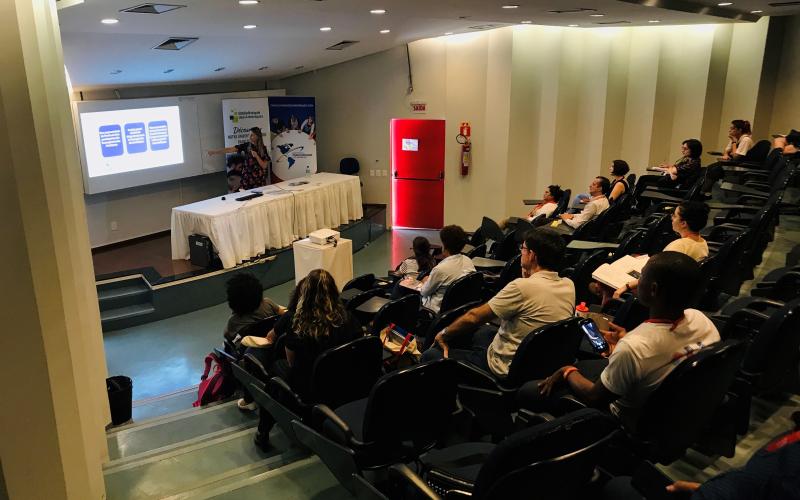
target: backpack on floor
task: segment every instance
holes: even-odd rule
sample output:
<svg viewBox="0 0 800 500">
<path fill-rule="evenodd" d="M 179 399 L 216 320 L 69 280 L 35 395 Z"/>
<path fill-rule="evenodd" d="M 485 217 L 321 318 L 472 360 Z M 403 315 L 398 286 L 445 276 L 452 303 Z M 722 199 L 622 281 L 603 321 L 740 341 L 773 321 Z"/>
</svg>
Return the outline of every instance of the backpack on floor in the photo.
<svg viewBox="0 0 800 500">
<path fill-rule="evenodd" d="M 198 399 L 193 403 L 193 407 L 202 406 L 217 401 L 222 400 L 232 395 L 235 389 L 232 373 L 230 371 L 223 368 L 223 364 L 216 355 L 215 353 L 210 353 L 205 358 L 205 366 L 198 389 Z M 213 374 L 209 375 L 213 361 L 214 367 Z"/>
</svg>

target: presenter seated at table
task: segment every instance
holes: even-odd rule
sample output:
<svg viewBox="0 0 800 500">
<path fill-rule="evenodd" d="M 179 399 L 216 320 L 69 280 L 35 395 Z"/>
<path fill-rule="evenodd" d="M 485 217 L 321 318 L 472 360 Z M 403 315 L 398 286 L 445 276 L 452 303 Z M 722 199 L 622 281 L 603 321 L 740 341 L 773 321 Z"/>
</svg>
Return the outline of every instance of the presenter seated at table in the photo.
<svg viewBox="0 0 800 500">
<path fill-rule="evenodd" d="M 663 176 L 658 180 L 657 184 L 662 187 L 682 189 L 688 189 L 697 179 L 701 172 L 701 164 L 700 157 L 702 153 L 702 143 L 696 139 L 687 139 L 681 143 L 681 158 L 671 164 L 667 163 L 662 163 L 657 167 L 653 167 L 652 170 L 663 172 Z"/>
<path fill-rule="evenodd" d="M 422 362 L 444 357 L 468 362 L 499 378 L 506 378 L 512 360 L 521 341 L 533 331 L 545 325 L 569 318 L 574 314 L 575 296 L 574 284 L 570 279 L 559 277 L 556 269 L 565 250 L 565 244 L 560 236 L 548 228 L 537 228 L 526 233 L 521 249 L 522 278 L 515 279 L 495 295 L 488 303 L 470 310 L 451 325 L 437 334 L 433 345 L 423 353 Z M 500 317 L 500 329 L 486 323 Z"/>
<path fill-rule="evenodd" d="M 561 214 L 560 218 L 569 226 L 576 229 L 596 217 L 610 207 L 609 202 L 607 197 L 610 192 L 610 182 L 608 178 L 601 176 L 597 176 L 592 182 L 589 187 L 589 200 L 579 214 Z"/>
<path fill-rule="evenodd" d="M 249 141 L 234 146 L 218 149 L 208 150 L 207 155 L 212 156 L 222 154 L 228 154 L 237 153 L 243 156 L 245 162 L 241 167 L 241 175 L 240 190 L 248 190 L 266 185 L 268 181 L 269 169 L 271 160 L 264 143 L 261 129 L 257 127 L 250 128 Z"/>
<path fill-rule="evenodd" d="M 438 313 L 445 293 L 451 283 L 461 277 L 476 270 L 470 258 L 460 253 L 466 244 L 468 238 L 462 227 L 455 225 L 450 225 L 440 229 L 440 237 L 442 242 L 444 259 L 439 263 L 423 281 L 420 291 L 423 306 Z"/>
</svg>

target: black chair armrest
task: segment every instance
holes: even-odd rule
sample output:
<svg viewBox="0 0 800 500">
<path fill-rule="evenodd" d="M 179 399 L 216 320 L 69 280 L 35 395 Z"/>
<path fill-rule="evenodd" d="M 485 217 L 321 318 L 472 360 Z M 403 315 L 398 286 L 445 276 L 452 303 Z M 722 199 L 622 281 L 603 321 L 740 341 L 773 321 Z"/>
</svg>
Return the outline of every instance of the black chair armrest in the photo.
<svg viewBox="0 0 800 500">
<path fill-rule="evenodd" d="M 643 198 L 662 200 L 662 201 L 677 202 L 675 203 L 682 201 L 682 196 L 677 196 L 670 194 L 654 190 L 649 188 L 641 193 L 640 197 Z"/>
<path fill-rule="evenodd" d="M 357 442 L 352 431 L 349 427 L 331 408 L 324 404 L 317 404 L 312 409 L 312 419 L 315 428 L 320 429 L 322 428 L 322 424 L 326 419 L 329 420 L 341 430 L 349 442 Z"/>
<path fill-rule="evenodd" d="M 215 347 L 214 352 L 220 360 L 220 361 L 230 363 L 235 363 L 239 360 L 237 358 L 226 352 L 222 349 L 216 348 Z"/>
<path fill-rule="evenodd" d="M 309 408 L 294 391 L 290 387 L 286 381 L 279 377 L 272 377 L 268 383 L 268 388 L 267 392 L 280 401 L 290 401 L 302 408 Z"/>
<path fill-rule="evenodd" d="M 771 187 L 768 183 L 762 182 L 757 181 L 759 180 L 752 180 L 746 179 L 743 185 L 745 187 L 765 192 L 769 191 Z"/>
<path fill-rule="evenodd" d="M 763 311 L 769 308 L 781 308 L 785 306 L 785 302 L 766 298 L 760 298 L 749 303 L 745 308 L 751 311 Z"/>
<path fill-rule="evenodd" d="M 527 409 L 523 408 L 518 410 L 517 421 L 521 422 L 526 427 L 530 427 L 555 420 L 556 418 L 552 414 L 544 412 L 534 412 Z"/>
<path fill-rule="evenodd" d="M 555 403 L 558 414 L 565 414 L 582 409 L 587 408 L 587 405 L 580 401 L 572 395 L 566 395 L 559 397 Z"/>
<path fill-rule="evenodd" d="M 457 377 L 459 385 L 463 385 L 481 389 L 499 390 L 500 388 L 495 377 L 472 364 L 461 361 L 457 361 L 458 366 Z"/>
<path fill-rule="evenodd" d="M 269 379 L 269 373 L 260 361 L 252 354 L 245 354 L 242 359 L 243 367 L 250 373 L 265 382 Z M 254 373 L 247 368 L 251 367 L 259 373 Z"/>
<path fill-rule="evenodd" d="M 405 464 L 396 464 L 389 467 L 389 471 L 390 477 L 401 480 L 404 483 L 414 489 L 416 494 L 415 499 L 419 496 L 425 499 L 434 500 L 439 500 L 440 496 L 429 487 L 427 483 Z"/>
</svg>

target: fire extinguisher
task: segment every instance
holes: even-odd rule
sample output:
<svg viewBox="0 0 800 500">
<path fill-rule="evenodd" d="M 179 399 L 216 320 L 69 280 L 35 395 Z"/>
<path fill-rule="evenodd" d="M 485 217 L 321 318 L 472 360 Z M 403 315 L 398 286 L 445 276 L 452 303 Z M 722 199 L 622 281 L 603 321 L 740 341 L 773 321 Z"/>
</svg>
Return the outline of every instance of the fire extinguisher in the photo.
<svg viewBox="0 0 800 500">
<path fill-rule="evenodd" d="M 457 142 L 462 145 L 460 170 L 462 176 L 468 175 L 471 162 L 471 142 L 470 138 L 471 132 L 471 128 L 469 122 L 461 122 L 460 129 L 457 138 Z"/>
</svg>

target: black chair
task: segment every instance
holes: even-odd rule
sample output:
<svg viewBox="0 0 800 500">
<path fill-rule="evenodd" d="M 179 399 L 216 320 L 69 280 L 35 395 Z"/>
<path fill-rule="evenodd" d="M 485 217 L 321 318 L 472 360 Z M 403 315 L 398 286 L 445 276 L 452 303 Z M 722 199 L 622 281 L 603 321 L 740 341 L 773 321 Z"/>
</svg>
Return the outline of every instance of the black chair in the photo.
<svg viewBox="0 0 800 500">
<path fill-rule="evenodd" d="M 592 273 L 608 259 L 608 250 L 604 249 L 600 249 L 593 252 L 584 252 L 578 261 L 574 266 L 564 269 L 560 272 L 560 276 L 570 278 L 574 283 L 576 294 L 576 302 L 584 302 L 589 303 L 598 299 L 589 290 L 589 284 L 593 281 Z"/>
<path fill-rule="evenodd" d="M 507 435 L 512 427 L 511 412 L 516 409 L 515 395 L 518 389 L 526 382 L 545 378 L 553 373 L 557 368 L 574 363 L 581 341 L 584 335 L 580 326 L 583 319 L 572 317 L 567 319 L 538 328 L 527 335 L 519 345 L 509 367 L 507 376 L 501 379 L 469 363 L 459 362 L 459 398 L 463 405 L 472 412 L 481 428 L 496 437 Z"/>
<path fill-rule="evenodd" d="M 412 460 L 435 445 L 449 426 L 451 416 L 456 409 L 456 386 L 457 364 L 449 358 L 419 365 L 384 375 L 373 386 L 368 398 L 360 399 L 332 409 L 326 405 L 315 405 L 313 412 L 313 425 L 309 426 L 297 420 L 292 423 L 299 440 L 316 454 L 345 488 L 353 492 L 352 474 L 362 475 L 362 471 L 383 468 L 395 463 Z"/>
<path fill-rule="evenodd" d="M 484 299 L 488 301 L 492 297 L 509 283 L 514 280 L 521 277 L 521 254 L 519 254 L 506 262 L 505 266 L 501 269 L 499 273 L 483 272 L 485 282 L 484 295 Z"/>
<path fill-rule="evenodd" d="M 596 467 L 606 446 L 620 434 L 619 422 L 610 415 L 594 409 L 583 409 L 557 419 L 524 429 L 509 436 L 497 445 L 483 442 L 464 443 L 429 452 L 420 458 L 420 474 L 431 488 L 445 498 L 503 499 L 529 497 L 534 491 L 536 499 L 572 499 L 587 498 L 585 488 L 593 481 Z M 410 470 L 406 469 L 404 475 L 411 486 L 419 484 Z"/>
<path fill-rule="evenodd" d="M 368 273 L 356 277 L 347 282 L 342 288 L 342 292 L 352 289 L 355 289 L 361 291 L 365 291 L 373 289 L 375 286 L 376 279 L 374 274 Z"/>
<path fill-rule="evenodd" d="M 490 218 L 483 216 L 480 229 L 482 236 L 486 239 L 491 240 L 495 242 L 499 242 L 503 240 L 504 234 L 497 222 Z"/>
<path fill-rule="evenodd" d="M 482 301 L 472 301 L 447 311 L 438 313 L 430 323 L 426 331 L 421 347 L 422 351 L 426 350 L 432 345 L 435 335 L 448 326 L 468 311 L 473 308 L 481 305 Z"/>
<path fill-rule="evenodd" d="M 571 197 L 571 189 L 565 189 L 561 198 L 558 203 L 556 208 L 552 214 L 551 213 L 551 218 L 554 218 L 568 210 Z"/>
<path fill-rule="evenodd" d="M 352 157 L 347 157 L 340 160 L 339 169 L 340 167 L 340 173 L 347 175 L 357 175 L 360 169 L 359 163 L 357 159 Z"/>
<path fill-rule="evenodd" d="M 313 405 L 322 404 L 336 407 L 367 396 L 374 384 L 382 374 L 382 345 L 378 337 L 363 337 L 330 349 L 321 354 L 314 363 L 309 393 L 304 397 L 296 393 L 285 380 L 275 376 L 267 383 L 266 388 L 255 385 L 252 390 L 253 397 L 263 410 L 269 412 L 275 420 L 277 424 L 292 442 L 300 444 L 292 425 L 293 420 L 309 422 Z"/>
<path fill-rule="evenodd" d="M 391 323 L 395 324 L 409 332 L 414 332 L 417 324 L 421 303 L 421 297 L 417 294 L 412 294 L 389 302 L 383 305 L 374 317 L 370 326 L 370 335 L 378 335 L 382 329 Z"/>
<path fill-rule="evenodd" d="M 699 439 L 728 393 L 745 352 L 745 343 L 734 340 L 726 340 L 704 348 L 685 359 L 668 375 L 648 399 L 638 419 L 637 427 L 632 436 L 639 454 L 644 458 L 667 465 L 682 457 L 687 449 Z"/>
<path fill-rule="evenodd" d="M 482 273 L 474 272 L 461 277 L 452 282 L 448 287 L 444 294 L 440 308 L 440 312 L 446 312 L 467 303 L 481 300 L 483 295 L 484 279 Z"/>
<path fill-rule="evenodd" d="M 481 243 L 468 251 L 464 254 L 469 258 L 480 257 L 485 257 L 486 253 L 487 247 L 486 243 Z"/>
</svg>

